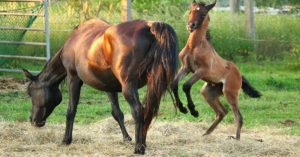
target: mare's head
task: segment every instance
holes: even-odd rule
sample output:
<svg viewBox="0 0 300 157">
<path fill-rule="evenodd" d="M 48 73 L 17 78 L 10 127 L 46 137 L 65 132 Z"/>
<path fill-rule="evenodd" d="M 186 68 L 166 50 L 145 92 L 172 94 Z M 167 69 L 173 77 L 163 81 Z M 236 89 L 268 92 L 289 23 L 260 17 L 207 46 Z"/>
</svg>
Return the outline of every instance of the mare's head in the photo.
<svg viewBox="0 0 300 157">
<path fill-rule="evenodd" d="M 41 127 L 45 125 L 47 117 L 51 114 L 55 107 L 61 102 L 62 98 L 61 92 L 60 91 L 58 87 L 58 83 L 56 86 L 55 84 L 49 85 L 49 83 L 40 80 L 38 76 L 33 75 L 28 71 L 24 69 L 23 71 L 25 75 L 30 81 L 27 90 L 28 95 L 31 97 L 32 105 L 31 115 L 30 118 L 31 124 L 37 127 Z"/>
<path fill-rule="evenodd" d="M 203 3 L 202 2 L 198 3 L 194 0 L 191 5 L 191 7 L 189 13 L 189 20 L 187 25 L 187 29 L 189 32 L 193 32 L 196 29 L 201 26 L 205 19 L 209 11 L 215 6 L 216 2 L 216 0 L 214 3 L 206 5 Z"/>
</svg>

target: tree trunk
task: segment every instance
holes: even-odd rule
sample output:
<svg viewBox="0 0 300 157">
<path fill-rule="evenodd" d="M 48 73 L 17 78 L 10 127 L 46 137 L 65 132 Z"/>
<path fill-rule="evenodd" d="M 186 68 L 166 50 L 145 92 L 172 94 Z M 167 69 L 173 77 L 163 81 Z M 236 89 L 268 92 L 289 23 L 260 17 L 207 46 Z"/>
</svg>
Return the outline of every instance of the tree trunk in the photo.
<svg viewBox="0 0 300 157">
<path fill-rule="evenodd" d="M 239 10 L 240 6 L 240 0 L 230 0 L 230 9 L 232 13 L 238 13 L 240 9 Z"/>
<path fill-rule="evenodd" d="M 131 19 L 131 0 L 122 0 L 121 3 L 121 8 L 122 6 L 121 11 L 121 18 L 122 22 L 130 21 Z"/>
</svg>

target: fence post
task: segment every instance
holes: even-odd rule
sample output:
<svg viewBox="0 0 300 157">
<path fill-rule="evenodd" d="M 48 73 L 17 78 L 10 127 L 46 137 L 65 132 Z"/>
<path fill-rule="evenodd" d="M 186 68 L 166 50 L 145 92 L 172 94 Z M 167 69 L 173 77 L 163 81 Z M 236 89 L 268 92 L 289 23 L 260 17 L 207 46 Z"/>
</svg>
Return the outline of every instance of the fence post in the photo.
<svg viewBox="0 0 300 157">
<path fill-rule="evenodd" d="M 254 0 L 246 0 L 244 1 L 245 9 L 245 21 L 246 31 L 246 35 L 252 40 L 252 44 L 254 52 L 258 51 L 257 50 L 257 45 L 255 40 L 256 36 L 255 32 L 254 15 Z M 255 56 L 256 60 L 257 58 L 257 52 Z"/>
<path fill-rule="evenodd" d="M 240 9 L 240 0 L 230 0 L 230 9 L 231 13 L 238 13 Z"/>
<path fill-rule="evenodd" d="M 121 0 L 121 8 L 122 6 L 121 11 L 121 18 L 122 22 L 129 21 L 130 21 L 132 17 L 131 16 L 131 0 Z"/>
<path fill-rule="evenodd" d="M 50 60 L 51 56 L 50 45 L 50 34 L 49 19 L 49 9 L 48 11 L 49 4 L 48 0 L 44 0 L 45 14 L 45 32 L 46 38 L 45 36 L 46 40 L 46 52 L 47 60 Z"/>
<path fill-rule="evenodd" d="M 246 0 L 244 1 L 245 5 L 245 20 L 246 28 L 246 32 L 248 36 L 249 37 L 253 39 L 255 39 L 255 35 L 254 18 L 254 1 L 252 0 Z"/>
</svg>

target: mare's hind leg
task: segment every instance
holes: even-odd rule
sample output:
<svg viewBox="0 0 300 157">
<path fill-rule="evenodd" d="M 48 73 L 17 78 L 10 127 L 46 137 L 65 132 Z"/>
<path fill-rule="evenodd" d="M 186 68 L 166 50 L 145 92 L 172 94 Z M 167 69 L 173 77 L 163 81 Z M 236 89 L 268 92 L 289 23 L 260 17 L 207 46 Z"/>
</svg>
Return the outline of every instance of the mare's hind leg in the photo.
<svg viewBox="0 0 300 157">
<path fill-rule="evenodd" d="M 132 140 L 128 133 L 124 124 L 124 115 L 122 111 L 120 109 L 118 99 L 118 94 L 115 92 L 107 92 L 107 94 L 111 103 L 112 111 L 112 115 L 113 117 L 118 123 L 122 132 L 124 142 L 125 141 L 130 141 Z"/>
<path fill-rule="evenodd" d="M 219 99 L 219 96 L 222 95 L 222 89 L 223 85 L 221 84 L 214 85 L 206 83 L 202 86 L 201 93 L 204 97 L 210 106 L 212 107 L 216 114 L 216 118 L 213 123 L 207 130 L 203 136 L 212 133 L 219 123 L 220 123 L 227 113 L 227 112 L 226 108 L 222 105 Z"/>
<path fill-rule="evenodd" d="M 136 142 L 135 149 L 134 153 L 140 154 L 144 154 L 145 152 L 145 144 L 143 140 L 143 136 L 144 118 L 144 113 L 143 115 L 144 109 L 139 99 L 137 88 L 137 84 L 135 81 L 131 81 L 127 80 L 122 83 L 122 92 L 125 98 L 130 105 L 131 109 L 132 115 L 135 121 L 135 140 Z"/>
<path fill-rule="evenodd" d="M 234 81 L 229 82 L 229 81 L 225 83 L 224 86 L 223 92 L 225 97 L 230 104 L 235 118 L 236 124 L 237 122 L 237 126 L 236 139 L 239 140 L 240 140 L 240 134 L 243 123 L 243 118 L 241 114 L 238 105 L 238 103 L 239 89 L 237 85 L 236 88 L 234 88 L 235 86 L 233 85 L 237 84 L 238 81 L 232 82 Z"/>
<path fill-rule="evenodd" d="M 188 103 L 188 107 L 191 113 L 194 117 L 198 117 L 199 115 L 198 111 L 196 109 L 195 111 L 195 106 L 191 97 L 190 92 L 192 85 L 197 82 L 197 81 L 201 79 L 201 75 L 199 71 L 198 71 L 194 73 L 193 74 L 190 79 L 185 82 L 183 86 L 183 91 L 185 92 L 187 99 Z"/>
<path fill-rule="evenodd" d="M 73 125 L 77 109 L 77 107 L 80 95 L 80 90 L 83 83 L 80 79 L 76 74 L 76 72 L 72 72 L 68 71 L 67 76 L 69 88 L 69 104 L 67 113 L 66 118 L 67 119 L 66 126 L 65 135 L 63 140 L 63 144 L 70 144 L 72 141 L 72 135 Z"/>
<path fill-rule="evenodd" d="M 179 97 L 178 90 L 178 84 L 179 82 L 188 72 L 187 68 L 182 67 L 176 75 L 171 87 L 175 98 L 177 108 L 178 107 L 180 111 L 180 112 L 185 113 L 189 112 L 186 110 L 188 109 L 184 107 Z"/>
</svg>

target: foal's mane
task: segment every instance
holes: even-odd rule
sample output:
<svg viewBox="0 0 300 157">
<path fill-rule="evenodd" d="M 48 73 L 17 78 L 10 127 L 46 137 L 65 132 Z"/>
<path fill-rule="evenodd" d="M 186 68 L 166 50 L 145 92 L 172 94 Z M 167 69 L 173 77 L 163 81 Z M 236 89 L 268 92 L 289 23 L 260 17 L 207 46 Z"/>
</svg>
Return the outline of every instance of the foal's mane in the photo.
<svg viewBox="0 0 300 157">
<path fill-rule="evenodd" d="M 210 33 L 210 30 L 208 28 L 206 33 L 206 39 L 207 39 L 207 41 L 211 42 L 212 37 Z M 196 2 L 196 4 L 201 5 L 201 6 L 205 6 L 206 5 L 205 2 Z M 208 17 L 208 21 L 210 21 L 210 18 Z M 207 16 L 208 16 L 208 15 Z"/>
<path fill-rule="evenodd" d="M 210 42 L 212 38 L 211 33 L 210 35 L 210 30 L 208 29 L 206 33 L 206 37 L 207 41 L 209 41 Z"/>
<path fill-rule="evenodd" d="M 207 5 L 203 2 L 198 2 L 197 4 L 204 6 Z"/>
</svg>

